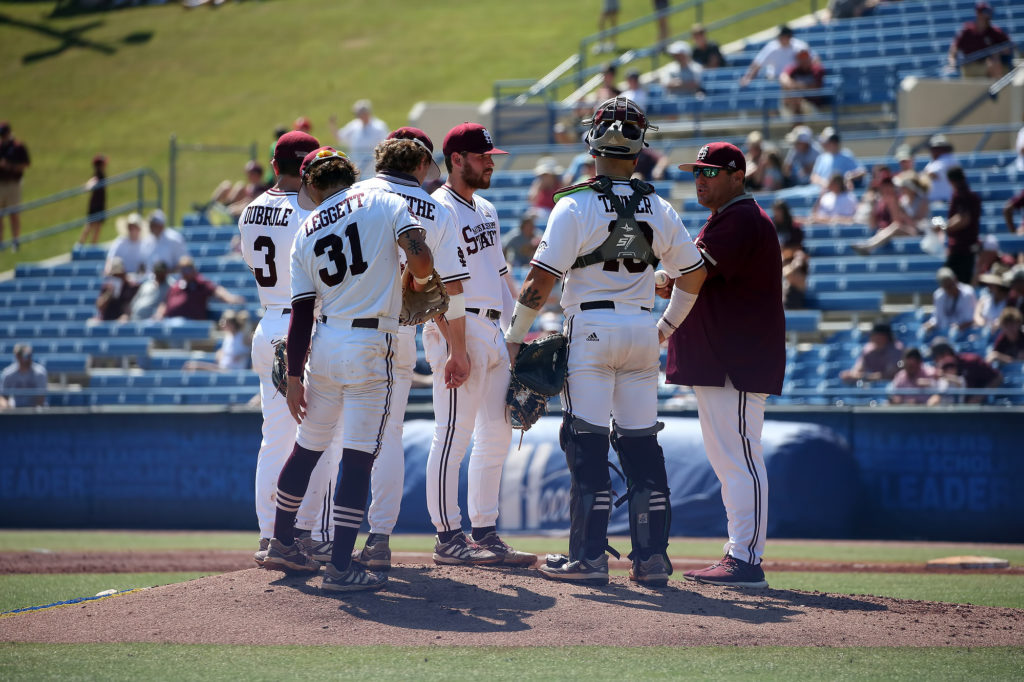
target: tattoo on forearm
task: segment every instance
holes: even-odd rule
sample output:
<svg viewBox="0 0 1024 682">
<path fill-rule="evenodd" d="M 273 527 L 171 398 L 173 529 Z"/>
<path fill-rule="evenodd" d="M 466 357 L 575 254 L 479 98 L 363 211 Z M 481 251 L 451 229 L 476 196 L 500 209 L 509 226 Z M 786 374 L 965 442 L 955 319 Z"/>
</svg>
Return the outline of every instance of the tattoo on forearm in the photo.
<svg viewBox="0 0 1024 682">
<path fill-rule="evenodd" d="M 407 240 L 407 251 L 412 255 L 418 255 L 423 252 L 424 243 L 418 239 L 414 237 L 409 237 Z"/>
<path fill-rule="evenodd" d="M 539 309 L 543 301 L 543 298 L 540 293 L 531 285 L 527 285 L 521 292 L 518 301 L 529 308 Z"/>
</svg>

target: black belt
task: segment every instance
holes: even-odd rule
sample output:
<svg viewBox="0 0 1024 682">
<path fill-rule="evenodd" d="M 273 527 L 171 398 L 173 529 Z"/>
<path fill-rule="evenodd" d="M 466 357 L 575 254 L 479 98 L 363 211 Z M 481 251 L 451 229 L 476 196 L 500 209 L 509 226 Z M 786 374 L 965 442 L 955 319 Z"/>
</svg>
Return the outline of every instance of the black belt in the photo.
<svg viewBox="0 0 1024 682">
<path fill-rule="evenodd" d="M 487 309 L 482 312 L 481 313 L 481 309 L 472 307 L 465 307 L 466 312 L 480 315 L 481 314 L 491 320 L 499 320 L 501 315 L 500 311 L 492 309 Z"/>
<path fill-rule="evenodd" d="M 607 300 L 599 300 L 597 301 L 582 302 L 579 306 L 581 310 L 610 309 L 615 309 L 615 302 Z M 640 309 L 646 312 L 651 312 L 651 308 L 641 306 Z"/>
<path fill-rule="evenodd" d="M 377 329 L 379 326 L 379 318 L 357 318 L 350 321 L 350 326 L 354 328 L 358 328 Z M 320 323 L 325 323 L 328 321 L 328 317 L 322 314 L 319 319 Z"/>
</svg>

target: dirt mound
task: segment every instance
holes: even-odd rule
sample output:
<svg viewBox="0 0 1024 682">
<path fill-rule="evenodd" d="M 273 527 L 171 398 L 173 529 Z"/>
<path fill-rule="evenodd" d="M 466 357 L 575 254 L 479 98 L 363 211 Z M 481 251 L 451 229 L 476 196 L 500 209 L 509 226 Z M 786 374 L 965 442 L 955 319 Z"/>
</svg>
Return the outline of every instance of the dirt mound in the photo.
<svg viewBox="0 0 1024 682">
<path fill-rule="evenodd" d="M 230 644 L 451 645 L 773 645 L 827 646 L 1024 645 L 1023 610 L 778 590 L 740 590 L 673 581 L 664 589 L 646 589 L 619 577 L 603 588 L 547 582 L 533 570 L 522 570 L 404 565 L 394 567 L 385 591 L 337 596 L 320 593 L 320 576 L 298 577 L 254 568 L 146 590 L 92 602 L 0 618 L 0 641 L 67 642 L 123 642 L 127 641 Z"/>
</svg>

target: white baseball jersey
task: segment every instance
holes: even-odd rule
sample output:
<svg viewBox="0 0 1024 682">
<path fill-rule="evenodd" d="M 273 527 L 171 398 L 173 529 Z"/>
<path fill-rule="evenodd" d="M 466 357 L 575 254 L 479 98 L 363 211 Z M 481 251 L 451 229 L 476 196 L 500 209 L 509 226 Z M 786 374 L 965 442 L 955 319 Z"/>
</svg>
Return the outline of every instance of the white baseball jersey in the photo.
<svg viewBox="0 0 1024 682">
<path fill-rule="evenodd" d="M 252 271 L 256 280 L 261 304 L 268 309 L 287 308 L 291 301 L 290 253 L 295 234 L 309 213 L 298 206 L 296 192 L 286 192 L 273 187 L 251 202 L 239 218 L 238 226 L 241 236 L 241 252 L 245 262 Z"/>
<path fill-rule="evenodd" d="M 450 210 L 453 216 L 457 243 L 468 264 L 469 280 L 464 285 L 465 305 L 472 308 L 503 310 L 503 289 L 508 287 L 502 278 L 508 271 L 501 245 L 499 224 L 496 210 L 491 202 L 474 195 L 473 202 L 468 202 L 460 196 L 447 184 L 432 193 L 433 198 Z"/>
<path fill-rule="evenodd" d="M 572 265 L 579 256 L 591 253 L 605 242 L 618 216 L 606 197 L 589 188 L 561 197 L 552 212 L 531 264 L 565 280 L 561 301 L 563 308 L 569 309 L 587 301 L 606 300 L 652 309 L 654 301 L 654 269 L 643 261 L 625 259 L 573 269 Z M 641 200 L 634 214 L 641 230 L 647 238 L 655 255 L 662 261 L 660 267 L 674 277 L 699 269 L 703 264 L 700 254 L 677 214 L 668 202 L 655 194 L 648 194 Z M 614 181 L 612 190 L 626 205 L 634 190 L 627 181 Z"/>
<path fill-rule="evenodd" d="M 401 293 L 396 242 L 400 235 L 412 229 L 421 229 L 420 223 L 399 195 L 370 188 L 362 189 L 348 188 L 327 198 L 307 217 L 295 238 L 291 253 L 292 302 L 316 298 L 321 301 L 321 312 L 329 319 L 383 318 L 397 323 Z"/>
</svg>

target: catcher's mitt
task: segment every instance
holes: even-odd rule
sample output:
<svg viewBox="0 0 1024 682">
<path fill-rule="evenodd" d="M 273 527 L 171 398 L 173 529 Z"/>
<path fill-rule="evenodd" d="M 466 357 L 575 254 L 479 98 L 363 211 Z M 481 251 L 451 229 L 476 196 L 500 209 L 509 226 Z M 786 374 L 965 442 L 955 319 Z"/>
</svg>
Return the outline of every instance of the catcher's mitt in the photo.
<svg viewBox="0 0 1024 682">
<path fill-rule="evenodd" d="M 273 343 L 274 349 L 274 359 L 271 377 L 272 383 L 281 395 L 287 397 L 287 363 L 286 340 L 282 339 Z"/>
<path fill-rule="evenodd" d="M 558 394 L 563 389 L 567 367 L 567 338 L 561 334 L 552 334 L 521 347 L 512 374 L 506 400 L 510 408 L 510 416 L 513 428 L 527 431 L 547 410 L 548 397 Z"/>
<path fill-rule="evenodd" d="M 447 311 L 449 303 L 449 296 L 436 269 L 431 273 L 430 278 L 423 291 L 417 292 L 412 289 L 412 274 L 410 268 L 405 268 L 402 277 L 402 304 L 399 316 L 399 324 L 413 326 L 424 323 Z"/>
</svg>

